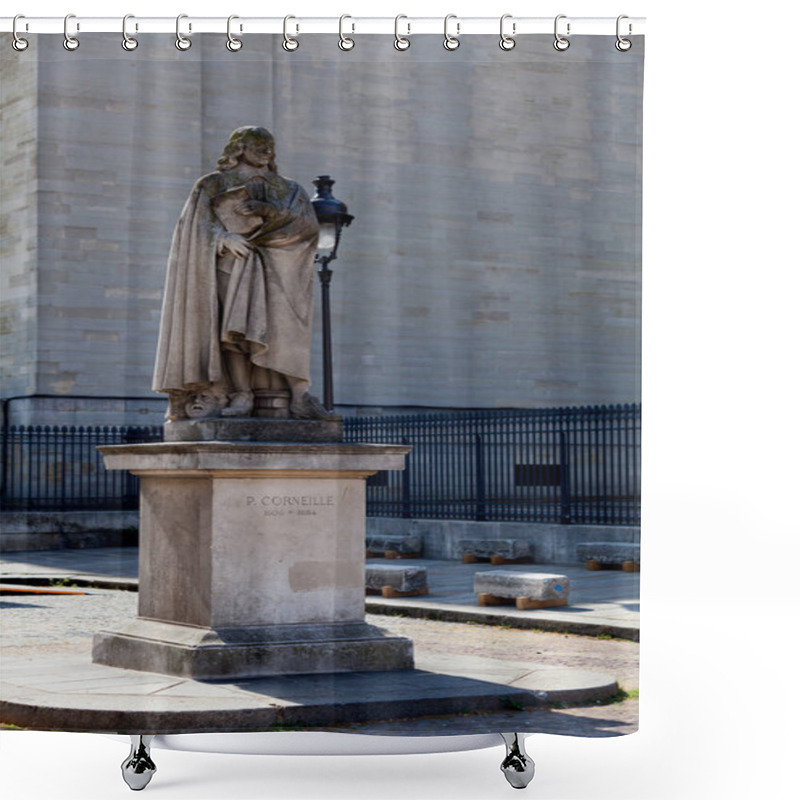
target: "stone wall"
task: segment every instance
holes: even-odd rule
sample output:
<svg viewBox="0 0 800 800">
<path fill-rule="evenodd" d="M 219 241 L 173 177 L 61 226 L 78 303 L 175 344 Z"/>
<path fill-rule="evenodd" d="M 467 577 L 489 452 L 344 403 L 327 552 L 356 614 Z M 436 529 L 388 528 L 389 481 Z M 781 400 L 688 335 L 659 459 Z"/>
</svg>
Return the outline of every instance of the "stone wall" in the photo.
<svg viewBox="0 0 800 800">
<path fill-rule="evenodd" d="M 551 37 L 528 39 L 511 53 L 500 52 L 495 37 L 470 37 L 458 51 L 447 53 L 438 37 L 419 37 L 407 54 L 394 51 L 389 37 L 360 37 L 353 53 L 341 53 L 330 36 L 305 36 L 297 53 L 284 53 L 278 37 L 252 37 L 240 53 L 228 53 L 221 36 L 196 37 L 189 52 L 177 52 L 171 35 L 149 36 L 134 53 L 122 52 L 117 34 L 94 34 L 77 53 L 66 53 L 55 38 L 38 37 L 22 59 L 2 36 L 3 282 L 3 394 L 147 396 L 149 392 L 167 254 L 174 225 L 195 178 L 213 169 L 230 130 L 243 124 L 264 124 L 277 135 L 279 168 L 310 189 L 317 174 L 330 173 L 356 220 L 345 232 L 332 286 L 336 400 L 361 407 L 532 407 L 634 402 L 639 399 L 641 84 L 642 50 L 620 55 L 609 37 L 587 37 L 564 54 L 554 53 Z M 316 387 L 322 386 L 318 329 L 312 364 Z M 134 411 L 119 422 L 141 422 Z"/>
<path fill-rule="evenodd" d="M 413 535 L 422 538 L 424 558 L 455 560 L 460 558 L 459 542 L 463 540 L 520 539 L 529 543 L 534 564 L 578 564 L 582 562 L 577 553 L 577 546 L 582 543 L 597 542 L 611 542 L 640 543 L 640 528 L 636 526 L 563 525 L 552 523 L 481 522 L 465 520 L 410 519 L 379 517 L 367 517 L 367 535 L 376 537 Z"/>
<path fill-rule="evenodd" d="M 0 352 L 0 383 L 4 397 L 29 394 L 36 391 L 35 366 L 36 362 L 37 282 L 37 100 L 38 73 L 36 61 L 26 62 L 20 59 L 3 59 L 0 86 L 0 130 L 2 134 L 0 153 L 0 280 L 0 334 L 2 341 Z M 4 36 L 1 44 L 14 53 Z"/>
<path fill-rule="evenodd" d="M 138 544 L 138 511 L 101 510 L 97 511 L 25 511 L 0 513 L 0 552 L 38 551 L 109 546 L 132 546 Z"/>
</svg>

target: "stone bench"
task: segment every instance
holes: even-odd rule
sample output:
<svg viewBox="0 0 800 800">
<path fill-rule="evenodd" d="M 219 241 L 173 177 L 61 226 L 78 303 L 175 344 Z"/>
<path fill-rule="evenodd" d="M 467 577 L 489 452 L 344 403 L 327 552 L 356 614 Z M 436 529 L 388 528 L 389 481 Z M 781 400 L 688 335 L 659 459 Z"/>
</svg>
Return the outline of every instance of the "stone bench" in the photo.
<svg viewBox="0 0 800 800">
<path fill-rule="evenodd" d="M 531 563 L 531 549 L 528 541 L 521 539 L 490 539 L 486 540 L 470 539 L 466 539 L 458 541 L 458 550 L 463 563 L 478 563 L 488 561 L 494 565 L 513 563 Z"/>
<path fill-rule="evenodd" d="M 380 594 L 385 598 L 419 596 L 428 595 L 427 568 L 420 566 L 366 565 L 366 594 Z"/>
<path fill-rule="evenodd" d="M 640 571 L 640 545 L 636 543 L 620 542 L 592 542 L 577 544 L 577 553 L 579 560 L 586 562 L 587 570 L 599 570 L 604 568 L 621 566 L 624 571 L 631 572 Z"/>
<path fill-rule="evenodd" d="M 366 558 L 383 557 L 391 559 L 396 558 L 420 558 L 422 554 L 422 540 L 420 536 L 410 535 L 402 535 L 398 536 L 368 537 L 366 541 Z"/>
<path fill-rule="evenodd" d="M 539 609 L 567 605 L 570 586 L 568 576 L 560 574 L 523 572 L 497 570 L 476 573 L 474 577 L 474 589 L 480 606 L 515 604 L 518 610 Z"/>
</svg>

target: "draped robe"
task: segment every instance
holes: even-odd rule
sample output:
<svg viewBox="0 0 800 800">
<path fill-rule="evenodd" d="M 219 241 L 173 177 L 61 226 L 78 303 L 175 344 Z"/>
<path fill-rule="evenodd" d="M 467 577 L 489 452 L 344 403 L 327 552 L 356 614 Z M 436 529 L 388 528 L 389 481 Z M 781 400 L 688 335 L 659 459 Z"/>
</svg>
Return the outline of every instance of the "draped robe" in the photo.
<svg viewBox="0 0 800 800">
<path fill-rule="evenodd" d="M 247 353 L 252 364 L 301 380 L 309 380 L 313 300 L 314 259 L 319 231 L 317 220 L 307 194 L 299 184 L 272 173 L 266 180 L 245 180 L 236 170 L 214 172 L 199 179 L 187 200 L 174 231 L 168 264 L 153 387 L 158 392 L 197 392 L 214 385 L 229 388 L 222 351 L 227 348 Z M 247 238 L 253 246 L 247 258 L 236 258 L 222 247 L 226 232 L 212 205 L 214 197 L 246 184 L 252 199 L 270 202 L 280 214 L 278 227 L 267 217 Z M 218 270 L 228 274 L 225 296 L 219 297 Z"/>
</svg>

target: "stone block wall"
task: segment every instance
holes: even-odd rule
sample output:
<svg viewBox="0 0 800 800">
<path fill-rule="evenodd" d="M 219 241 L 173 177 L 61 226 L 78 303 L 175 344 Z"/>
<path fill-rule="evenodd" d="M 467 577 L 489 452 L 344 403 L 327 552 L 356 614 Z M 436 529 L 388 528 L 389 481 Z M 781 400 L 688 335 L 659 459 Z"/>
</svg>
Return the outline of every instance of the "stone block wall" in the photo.
<svg viewBox="0 0 800 800">
<path fill-rule="evenodd" d="M 29 394 L 36 391 L 37 255 L 37 100 L 38 72 L 36 62 L 26 63 L 19 59 L 3 59 L 0 86 L 0 129 L 2 135 L 0 154 L 0 325 L 2 344 L 0 351 L 0 383 L 4 397 Z M 12 52 L 10 42 L 3 37 L 2 44 Z"/>
<path fill-rule="evenodd" d="M 498 50 L 495 37 L 472 37 L 456 52 L 446 53 L 438 37 L 420 37 L 408 53 L 396 53 L 389 37 L 360 36 L 353 53 L 341 53 L 330 36 L 306 36 L 296 54 L 282 51 L 279 37 L 252 37 L 240 53 L 228 53 L 222 36 L 197 37 L 189 52 L 177 52 L 171 35 L 149 36 L 134 53 L 122 53 L 117 35 L 92 34 L 80 51 L 67 54 L 55 38 L 39 37 L 21 60 L 2 36 L 3 284 L 3 394 L 147 396 L 150 389 L 166 260 L 173 228 L 194 180 L 213 169 L 231 130 L 243 124 L 263 124 L 276 134 L 280 172 L 313 190 L 312 179 L 325 172 L 337 180 L 334 190 L 357 218 L 343 237 L 332 286 L 336 401 L 363 407 L 537 407 L 628 402 L 639 400 L 641 82 L 642 51 L 618 54 L 610 37 L 586 37 L 564 54 L 554 53 L 550 36 L 527 40 L 510 54 Z M 312 362 L 315 385 L 321 387 L 320 338 L 317 334 Z M 117 422 L 139 423 L 136 412 Z"/>
</svg>

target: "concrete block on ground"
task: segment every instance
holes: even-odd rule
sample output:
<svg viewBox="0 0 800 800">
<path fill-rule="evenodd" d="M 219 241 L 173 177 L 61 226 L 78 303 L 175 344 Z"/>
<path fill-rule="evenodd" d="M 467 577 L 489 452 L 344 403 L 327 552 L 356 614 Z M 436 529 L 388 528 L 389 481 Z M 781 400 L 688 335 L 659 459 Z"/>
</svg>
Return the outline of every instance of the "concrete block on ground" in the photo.
<svg viewBox="0 0 800 800">
<path fill-rule="evenodd" d="M 578 559 L 586 562 L 590 569 L 605 565 L 622 565 L 631 564 L 637 567 L 640 563 L 640 545 L 636 543 L 622 542 L 590 542 L 577 545 Z"/>
<path fill-rule="evenodd" d="M 414 535 L 398 535 L 396 536 L 375 536 L 367 538 L 366 543 L 367 554 L 378 554 L 389 558 L 406 557 L 422 557 L 422 537 Z"/>
<path fill-rule="evenodd" d="M 408 596 L 416 596 L 428 594 L 427 570 L 425 567 L 413 566 L 387 565 L 367 565 L 365 585 L 368 593 L 380 593 L 385 597 Z"/>
<path fill-rule="evenodd" d="M 477 572 L 474 577 L 474 591 L 478 596 L 479 605 L 497 605 L 513 601 L 519 609 L 544 608 L 568 604 L 570 585 L 568 577 L 562 574 L 522 572 L 497 570 L 488 572 Z"/>
<path fill-rule="evenodd" d="M 496 563 L 525 560 L 529 562 L 531 558 L 531 550 L 530 543 L 523 539 L 508 539 L 463 539 L 458 542 L 458 552 L 465 563 L 472 563 L 477 560 L 484 559 L 489 559 Z"/>
</svg>

